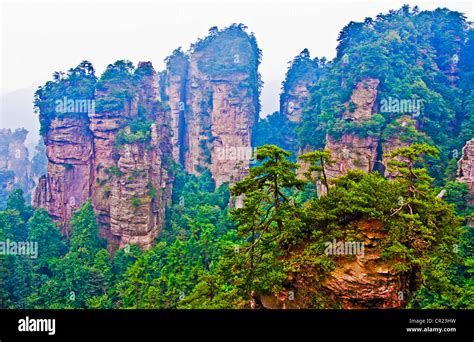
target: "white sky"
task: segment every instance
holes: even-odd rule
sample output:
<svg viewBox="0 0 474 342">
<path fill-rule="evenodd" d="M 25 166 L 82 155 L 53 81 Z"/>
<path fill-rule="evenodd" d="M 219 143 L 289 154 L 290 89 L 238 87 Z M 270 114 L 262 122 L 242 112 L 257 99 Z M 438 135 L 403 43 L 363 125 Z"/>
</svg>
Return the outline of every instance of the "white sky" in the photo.
<svg viewBox="0 0 474 342">
<path fill-rule="evenodd" d="M 163 59 L 179 46 L 186 50 L 198 38 L 205 37 L 210 26 L 224 27 L 234 22 L 241 22 L 248 26 L 250 32 L 254 32 L 263 54 L 263 59 L 260 70 L 265 85 L 262 95 L 262 116 L 278 109 L 278 92 L 289 61 L 304 48 L 308 48 L 312 56 L 334 58 L 338 32 L 350 21 L 359 21 L 400 7 L 405 3 L 419 6 L 421 10 L 445 7 L 462 12 L 472 21 L 473 1 L 364 1 L 286 1 L 278 0 L 202 1 L 198 0 L 158 1 L 65 1 L 19 0 L 15 1 L 1 0 L 1 17 L 0 93 L 3 94 L 25 88 L 35 88 L 49 80 L 54 71 L 65 70 L 75 66 L 85 59 L 91 61 L 99 76 L 108 64 L 120 59 L 130 59 L 135 65 L 140 61 L 151 61 L 158 71 L 164 68 Z"/>
</svg>

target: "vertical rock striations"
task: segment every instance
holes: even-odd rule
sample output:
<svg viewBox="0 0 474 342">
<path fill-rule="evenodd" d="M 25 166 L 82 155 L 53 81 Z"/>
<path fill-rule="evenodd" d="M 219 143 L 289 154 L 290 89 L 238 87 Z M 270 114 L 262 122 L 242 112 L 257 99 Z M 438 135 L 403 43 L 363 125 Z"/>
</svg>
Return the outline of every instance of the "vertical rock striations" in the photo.
<svg viewBox="0 0 474 342">
<path fill-rule="evenodd" d="M 301 122 L 303 110 L 309 100 L 311 87 L 312 88 L 319 78 L 323 69 L 320 66 L 320 62 L 317 58 L 311 59 L 308 49 L 304 49 L 301 53 L 294 58 L 288 70 L 282 86 L 282 92 L 280 96 L 280 113 L 290 121 L 297 123 Z"/>
<path fill-rule="evenodd" d="M 184 157 L 183 140 L 185 125 L 184 116 L 186 93 L 186 89 L 189 65 L 189 57 L 180 50 L 182 49 L 177 49 L 165 60 L 166 64 L 166 69 L 162 74 L 161 84 L 163 85 L 162 94 L 162 99 L 168 103 L 171 120 L 171 139 L 173 160 L 182 165 L 184 164 Z"/>
<path fill-rule="evenodd" d="M 469 191 L 474 199 L 474 138 L 466 142 L 466 144 L 462 150 L 462 154 L 461 158 L 458 162 L 458 176 L 456 180 L 460 182 L 466 183 L 468 185 Z M 474 205 L 474 200 L 472 200 L 470 205 Z"/>
<path fill-rule="evenodd" d="M 136 70 L 129 61 L 118 61 L 110 65 L 97 81 L 91 63 L 84 62 L 67 73 L 55 73 L 55 79 L 38 90 L 35 101 L 40 117 L 48 162 L 48 173 L 39 180 L 34 202 L 36 206 L 43 207 L 61 223 L 64 233 L 68 234 L 68 222 L 74 212 L 84 201 L 91 199 L 103 235 L 114 248 L 134 243 L 144 248 L 150 247 L 164 225 L 165 209 L 171 198 L 173 163 L 180 163 L 188 172 L 198 175 L 208 168 L 217 185 L 242 179 L 248 171 L 251 155 L 251 143 L 252 129 L 258 115 L 260 81 L 257 68 L 260 60 L 260 53 L 253 35 L 246 34 L 244 25 L 233 25 L 223 30 L 211 29 L 209 36 L 195 44 L 187 55 L 177 48 L 166 60 L 167 69 L 158 75 L 149 62 L 139 64 Z M 77 103 L 90 104 L 92 108 L 78 108 Z"/>
<path fill-rule="evenodd" d="M 259 106 L 258 98 L 259 92 L 259 75 L 257 70 L 260 58 L 260 53 L 253 35 L 248 35 L 240 25 L 234 25 L 224 30 L 212 32 L 207 38 L 197 43 L 191 53 L 186 88 L 185 123 L 185 142 L 184 165 L 187 171 L 194 174 L 200 174 L 205 168 L 209 168 L 217 186 L 226 182 L 234 182 L 240 180 L 248 171 L 251 154 L 251 143 L 252 129 L 258 116 Z"/>
<path fill-rule="evenodd" d="M 165 206 L 171 196 L 172 177 L 168 173 L 172 156 L 168 113 L 163 108 L 160 99 L 159 77 L 150 63 L 140 63 L 136 70 L 130 62 L 120 61 L 108 66 L 98 82 L 87 83 L 87 77 L 93 74 L 93 70 L 76 70 L 84 79 L 74 85 L 75 93 L 71 93 L 71 83 L 77 75 L 73 69 L 64 77 L 40 90 L 37 96 L 37 106 L 39 110 L 48 161 L 48 174 L 41 178 L 35 196 L 35 205 L 46 208 L 61 224 L 64 232 L 68 232 L 68 222 L 74 210 L 90 197 L 99 221 L 102 235 L 107 238 L 112 248 L 134 243 L 143 248 L 150 247 L 164 224 Z M 86 113 L 68 112 L 57 113 L 51 105 L 59 95 L 66 95 L 77 101 L 83 100 L 80 95 L 95 101 Z M 81 92 L 86 87 L 90 92 Z"/>
<path fill-rule="evenodd" d="M 343 131 L 337 138 L 330 134 L 326 135 L 326 149 L 330 150 L 335 163 L 326 167 L 326 172 L 329 179 L 336 178 L 344 174 L 351 169 L 358 169 L 368 172 L 373 170 L 377 157 L 377 148 L 380 140 L 379 136 L 361 135 L 353 133 L 346 133 Z M 370 120 L 374 112 L 375 104 L 377 96 L 377 89 L 380 81 L 376 79 L 367 78 L 357 84 L 351 95 L 350 100 L 346 107 L 346 111 L 342 114 L 342 125 L 347 124 L 361 125 Z M 325 191 L 324 187 L 318 186 L 318 193 L 321 194 Z"/>
<path fill-rule="evenodd" d="M 8 192 L 14 188 L 19 188 L 23 190 L 25 195 L 29 196 L 32 188 L 31 165 L 28 156 L 28 150 L 26 147 L 25 142 L 28 132 L 25 128 L 20 128 L 13 131 L 10 129 L 0 129 L 0 168 L 1 176 L 3 181 L 2 184 L 5 196 L 1 196 L 2 198 L 6 196 Z"/>
<path fill-rule="evenodd" d="M 78 67 L 70 69 L 67 73 L 58 72 L 54 73 L 54 80 L 48 82 L 35 93 L 35 107 L 38 112 L 41 126 L 41 132 L 46 148 L 46 156 L 48 160 L 47 173 L 39 179 L 33 201 L 35 206 L 45 208 L 58 222 L 64 234 L 68 234 L 68 222 L 73 213 L 84 201 L 88 200 L 91 194 L 93 177 L 92 165 L 94 154 L 94 149 L 92 136 L 89 126 L 89 113 L 94 111 L 94 90 L 96 79 L 92 65 L 84 60 Z"/>
<path fill-rule="evenodd" d="M 35 205 L 46 208 L 50 214 L 57 220 L 65 233 L 67 232 L 67 224 L 74 211 L 85 201 L 89 198 L 91 191 L 92 172 L 91 165 L 93 154 L 92 136 L 89 130 L 89 120 L 87 114 L 73 116 L 57 117 L 52 119 L 47 133 L 43 136 L 46 147 L 46 154 L 48 159 L 47 174 L 40 178 L 34 200 Z"/>
</svg>

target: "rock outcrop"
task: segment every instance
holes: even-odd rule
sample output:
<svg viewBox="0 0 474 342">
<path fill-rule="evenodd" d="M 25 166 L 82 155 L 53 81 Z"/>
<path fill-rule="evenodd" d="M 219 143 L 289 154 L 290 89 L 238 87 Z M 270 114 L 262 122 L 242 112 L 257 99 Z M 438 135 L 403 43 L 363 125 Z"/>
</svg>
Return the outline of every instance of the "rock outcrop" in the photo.
<svg viewBox="0 0 474 342">
<path fill-rule="evenodd" d="M 331 134 L 327 134 L 326 139 L 326 149 L 332 152 L 332 157 L 335 161 L 334 164 L 326 166 L 326 172 L 328 179 L 336 178 L 344 174 L 351 169 L 358 169 L 367 172 L 372 171 L 377 159 L 377 150 L 380 140 L 380 136 L 371 136 L 361 137 L 355 134 L 343 133 L 339 139 L 334 138 Z M 347 122 L 353 122 L 362 123 L 370 119 L 374 111 L 377 94 L 377 88 L 380 80 L 368 78 L 357 84 L 351 95 L 347 108 L 341 117 Z M 319 184 L 318 189 L 318 194 L 324 194 L 325 188 Z"/>
<path fill-rule="evenodd" d="M 461 158 L 458 162 L 458 175 L 456 180 L 467 184 L 471 195 L 473 199 L 471 201 L 470 205 L 474 205 L 474 138 L 466 142 L 466 144 L 462 150 L 462 154 Z"/>
<path fill-rule="evenodd" d="M 282 87 L 282 92 L 280 96 L 280 112 L 291 122 L 299 123 L 302 118 L 302 112 L 309 100 L 311 87 L 312 88 L 319 78 L 322 68 L 319 67 L 319 59 L 311 59 L 308 49 L 304 49 L 301 53 L 294 58 L 289 69 Z"/>
<path fill-rule="evenodd" d="M 170 140 L 169 118 L 159 101 L 158 77 L 150 63 L 140 63 L 134 75 L 137 79 L 136 84 L 136 96 L 124 114 L 133 120 L 144 120 L 150 122 L 149 131 L 149 137 L 143 141 L 130 142 L 127 138 L 123 144 L 115 139 L 106 146 L 112 145 L 113 165 L 107 166 L 106 159 L 95 159 L 95 167 L 103 169 L 108 178 L 98 179 L 97 186 L 101 189 L 94 192 L 93 203 L 97 203 L 101 209 L 108 208 L 102 215 L 102 221 L 105 225 L 110 227 L 110 233 L 120 248 L 127 244 L 137 244 L 142 247 L 147 248 L 151 247 L 156 237 L 164 226 L 165 209 L 171 196 L 172 177 L 169 173 L 172 150 Z M 132 130 L 133 124 L 127 123 L 121 126 L 125 136 L 135 134 Z M 108 137 L 113 140 L 119 133 L 113 134 L 108 130 Z"/>
<path fill-rule="evenodd" d="M 401 308 L 404 304 L 404 299 L 406 295 L 402 290 L 400 278 L 392 268 L 392 263 L 382 260 L 381 243 L 385 236 L 381 223 L 376 220 L 361 220 L 354 224 L 361 233 L 364 239 L 364 253 L 360 255 L 338 257 L 336 261 L 336 269 L 327 276 L 322 283 L 323 291 L 331 297 L 335 303 L 339 303 L 341 309 Z"/>
<path fill-rule="evenodd" d="M 361 235 L 364 248 L 355 255 L 333 255 L 336 266 L 334 270 L 322 276 L 311 266 L 302 268 L 296 273 L 290 273 L 287 283 L 287 289 L 276 294 L 259 294 L 255 296 L 255 304 L 258 303 L 262 307 L 270 309 L 295 309 L 314 308 L 314 300 L 317 295 L 318 308 L 345 309 L 366 309 L 401 308 L 406 305 L 407 291 L 402 287 L 404 283 L 392 268 L 392 264 L 382 258 L 382 242 L 386 234 L 383 229 L 381 222 L 377 220 L 360 220 L 353 223 Z"/>
<path fill-rule="evenodd" d="M 95 87 L 94 108 L 83 113 L 40 113 L 43 117 L 48 117 L 44 138 L 48 163 L 47 174 L 39 180 L 34 202 L 36 206 L 45 208 L 59 222 L 65 235 L 70 231 L 68 223 L 74 211 L 90 198 L 99 222 L 101 234 L 108 240 L 111 248 L 122 247 L 127 244 L 136 244 L 143 248 L 150 247 L 164 224 L 165 208 L 171 197 L 172 177 L 169 172 L 172 155 L 168 112 L 163 108 L 160 97 L 159 77 L 150 63 L 140 63 L 137 69 L 122 61 L 109 66 Z"/>
<path fill-rule="evenodd" d="M 13 131 L 10 129 L 0 129 L 0 169 L 3 173 L 6 181 L 5 190 L 10 190 L 14 188 L 19 188 L 24 191 L 25 195 L 29 196 L 30 192 L 33 187 L 33 183 L 31 175 L 31 164 L 28 157 L 28 150 L 26 147 L 25 142 L 28 132 L 25 128 L 20 128 Z M 13 179 L 11 179 L 11 175 L 13 175 Z"/>
<path fill-rule="evenodd" d="M 367 78 L 357 84 L 356 87 L 353 91 L 349 103 L 349 108 L 343 114 L 343 119 L 351 121 L 361 121 L 370 119 L 373 113 L 377 96 L 377 89 L 380 82 L 378 79 Z"/>
<path fill-rule="evenodd" d="M 239 26 L 232 26 L 224 30 L 213 33 L 205 39 L 196 44 L 189 58 L 189 66 L 187 78 L 185 100 L 184 166 L 188 172 L 199 175 L 204 169 L 210 169 L 213 178 L 217 186 L 225 182 L 235 182 L 243 178 L 247 174 L 251 157 L 251 143 L 252 129 L 258 116 L 259 75 L 258 77 L 259 52 L 253 36 L 249 35 Z"/>
<path fill-rule="evenodd" d="M 51 120 L 47 133 L 43 136 L 46 147 L 46 154 L 48 159 L 47 174 L 41 177 L 37 186 L 34 199 L 35 206 L 47 208 L 51 216 L 57 220 L 64 233 L 68 234 L 67 224 L 74 211 L 85 201 L 90 197 L 93 176 L 91 162 L 93 155 L 92 137 L 88 127 L 89 121 L 87 114 L 72 117 L 57 117 Z"/>
</svg>

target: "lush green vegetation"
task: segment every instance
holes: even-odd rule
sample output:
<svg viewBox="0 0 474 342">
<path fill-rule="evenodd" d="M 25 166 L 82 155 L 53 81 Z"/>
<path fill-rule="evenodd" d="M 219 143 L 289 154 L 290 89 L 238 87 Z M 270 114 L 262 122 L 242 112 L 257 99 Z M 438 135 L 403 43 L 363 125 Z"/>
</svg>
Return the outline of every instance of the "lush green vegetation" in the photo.
<svg viewBox="0 0 474 342">
<path fill-rule="evenodd" d="M 290 153 L 274 145 L 266 145 L 258 149 L 256 155 L 259 165 L 251 169 L 250 175 L 231 188 L 232 196 L 243 196 L 243 206 L 229 210 L 228 203 L 231 195 L 226 184 L 216 189 L 208 171 L 198 178 L 177 169 L 172 205 L 167 212 L 167 225 L 155 246 L 144 252 L 133 246 L 127 246 L 111 256 L 105 248 L 105 242 L 98 237 L 98 228 L 90 201 L 85 203 L 71 219 L 71 237 L 65 241 L 48 214 L 42 209 L 34 210 L 25 203 L 20 189 L 10 195 L 6 209 L 0 213 L 0 236 L 2 240 L 38 242 L 39 251 L 37 259 L 13 255 L 1 256 L 3 269 L 2 307 L 46 308 L 245 308 L 260 295 L 296 290 L 290 279 L 305 277 L 311 279 L 310 288 L 297 287 L 298 295 L 305 298 L 308 308 L 338 308 L 340 304 L 321 293 L 321 280 L 337 266 L 337 261 L 324 253 L 325 242 L 340 239 L 356 240 L 362 238 L 356 222 L 380 222 L 384 236 L 380 241 L 384 259 L 390 262 L 408 296 L 408 306 L 422 308 L 472 308 L 474 291 L 471 275 L 473 271 L 472 233 L 461 225 L 474 210 L 466 205 L 469 195 L 464 184 L 448 183 L 446 200 L 439 199 L 425 168 L 419 167 L 422 158 L 437 155 L 437 149 L 423 143 L 393 151 L 390 167 L 399 176 L 393 180 L 387 180 L 377 173 L 353 171 L 335 180 L 327 180 L 324 171 L 325 166 L 333 162 L 328 151 L 306 153 L 300 159 L 310 163 L 307 181 L 298 177 L 296 171 L 299 165 L 291 161 Z M 305 196 L 307 182 L 321 181 L 329 189 L 326 196 Z M 313 172 L 319 173 L 319 179 L 312 179 Z"/>
<path fill-rule="evenodd" d="M 241 88 L 247 88 L 247 94 L 252 97 L 257 108 L 256 113 L 260 112 L 260 91 L 263 84 L 258 73 L 258 67 L 261 61 L 262 55 L 261 50 L 258 48 L 257 41 L 253 33 L 248 34 L 246 25 L 240 24 L 233 24 L 228 27 L 220 30 L 216 27 L 210 28 L 208 36 L 204 39 L 199 39 L 196 43 L 191 45 L 190 51 L 199 54 L 209 57 L 198 61 L 198 67 L 204 73 L 215 79 L 225 78 L 234 73 L 241 73 L 249 75 L 248 79 L 241 83 Z"/>
<path fill-rule="evenodd" d="M 0 255 L 0 307 L 7 308 L 239 308 L 258 307 L 261 296 L 297 294 L 300 305 L 310 308 L 340 308 L 339 299 L 328 296 L 323 284 L 329 273 L 337 268 L 339 260 L 325 254 L 325 243 L 334 240 L 359 241 L 364 239 L 361 224 L 373 225 L 379 229 L 382 260 L 389 264 L 403 291 L 407 308 L 474 308 L 474 270 L 472 221 L 474 210 L 467 185 L 455 182 L 456 160 L 451 154 L 474 136 L 474 82 L 473 33 L 462 14 L 442 9 L 426 13 L 406 6 L 360 23 L 351 22 L 340 32 L 337 58 L 332 61 L 310 59 L 306 49 L 291 62 L 283 87 L 282 103 L 288 90 L 301 78 L 312 78 L 315 84 L 300 124 L 289 122 L 280 111 L 260 121 L 255 131 L 253 145 L 260 146 L 256 154 L 257 163 L 245 178 L 231 187 L 225 184 L 216 189 L 209 170 L 204 170 L 200 177 L 190 175 L 179 167 L 175 167 L 172 203 L 166 213 L 166 225 L 153 247 L 143 252 L 136 246 L 127 246 L 111 253 L 101 238 L 91 202 L 83 203 L 70 222 L 70 236 L 64 237 L 47 212 L 27 206 L 21 189 L 8 194 L 2 187 L 0 201 L 5 198 L 6 206 L 0 213 L 0 241 L 38 242 L 38 258 L 19 255 Z M 147 144 L 151 137 L 150 127 L 153 121 L 154 105 L 139 107 L 137 116 L 129 117 L 122 112 L 140 92 L 141 81 L 154 72 L 148 65 L 135 69 L 130 61 L 118 61 L 108 67 L 98 82 L 91 64 L 86 62 L 64 74 L 56 73 L 53 81 L 38 89 L 35 100 L 44 134 L 49 121 L 58 115 L 53 107 L 57 98 L 92 98 L 97 88 L 96 112 L 123 118 L 123 126 L 117 134 L 115 148 L 120 149 L 125 144 Z M 335 162 L 329 150 L 323 150 L 327 133 L 338 139 L 344 134 L 379 137 L 383 143 L 396 138 L 411 145 L 391 152 L 388 168 L 395 177 L 387 179 L 377 172 L 366 173 L 354 170 L 336 179 L 328 179 L 325 168 Z M 192 47 L 192 51 L 211 55 L 210 63 L 198 64 L 200 70 L 215 78 L 232 72 L 249 72 L 253 84 L 260 84 L 257 69 L 261 56 L 254 36 L 246 34 L 244 25 L 233 25 L 223 30 L 211 28 L 209 36 Z M 355 110 L 349 99 L 356 84 L 367 78 L 379 78 L 378 97 L 423 100 L 423 109 L 417 116 L 406 112 L 378 112 L 365 122 L 342 120 L 342 112 Z M 181 72 L 186 58 L 180 49 L 166 60 L 171 72 Z M 106 170 L 109 175 L 123 176 L 115 165 Z M 302 178 L 296 174 L 302 161 L 308 168 Z M 142 204 L 142 198 L 134 197 L 130 203 L 137 208 Z M 326 190 L 324 195 L 316 197 L 317 183 Z M 153 198 L 158 191 L 149 183 L 148 195 Z M 4 185 L 12 175 L 4 172 L 0 174 Z M 260 88 L 250 89 L 257 102 Z M 297 157 L 295 152 L 306 149 L 313 150 Z M 112 190 L 101 180 L 105 195 Z M 459 55 L 459 63 L 453 62 L 453 55 Z M 443 188 L 445 196 L 437 196 Z"/>
<path fill-rule="evenodd" d="M 39 87 L 35 94 L 34 103 L 35 109 L 39 114 L 41 129 L 41 135 L 44 135 L 48 129 L 50 121 L 56 117 L 69 116 L 79 116 L 87 118 L 88 112 L 72 112 L 68 111 L 62 112 L 57 110 L 58 102 L 64 99 L 75 101 L 94 100 L 94 95 L 95 87 L 97 80 L 94 69 L 91 63 L 87 61 L 83 61 L 77 67 L 69 69 L 67 73 L 61 72 L 55 72 L 53 75 L 53 81 L 48 81 L 43 87 Z"/>
<path fill-rule="evenodd" d="M 417 134 L 412 128 L 410 135 L 417 135 L 412 143 L 419 141 L 419 135 L 423 136 L 424 141 L 437 146 L 440 152 L 438 161 L 430 160 L 429 171 L 439 185 L 443 182 L 445 168 L 452 158 L 452 150 L 460 151 L 465 142 L 474 136 L 472 117 L 473 34 L 463 14 L 445 9 L 438 9 L 434 11 L 421 11 L 404 5 L 401 9 L 378 15 L 375 19 L 368 18 L 363 22 L 351 22 L 340 32 L 336 59 L 325 64 L 325 70 L 314 88 L 300 126 L 297 129 L 299 137 L 297 141 L 299 147 L 323 148 L 327 132 L 338 138 L 343 133 L 350 134 L 379 136 L 385 139 L 392 138 L 393 127 L 402 116 L 411 115 L 416 122 Z M 346 105 L 356 84 L 367 78 L 375 78 L 380 80 L 377 97 L 379 101 L 390 97 L 394 99 L 420 100 L 422 104 L 420 111 L 416 113 L 400 110 L 392 112 L 379 112 L 367 123 L 344 122 L 341 118 L 343 112 L 350 109 Z"/>
</svg>

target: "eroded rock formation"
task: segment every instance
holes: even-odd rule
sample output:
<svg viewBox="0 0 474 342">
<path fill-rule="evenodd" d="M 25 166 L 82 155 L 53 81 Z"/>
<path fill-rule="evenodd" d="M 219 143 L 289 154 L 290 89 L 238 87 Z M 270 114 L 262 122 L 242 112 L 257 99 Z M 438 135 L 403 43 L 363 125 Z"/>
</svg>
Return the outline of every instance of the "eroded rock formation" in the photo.
<svg viewBox="0 0 474 342">
<path fill-rule="evenodd" d="M 317 59 L 311 60 L 308 49 L 305 49 L 294 59 L 287 73 L 285 81 L 283 83 L 283 91 L 280 96 L 280 112 L 291 122 L 299 123 L 302 118 L 302 112 L 309 100 L 311 89 L 318 79 L 320 75 L 320 71 L 318 61 Z"/>
<path fill-rule="evenodd" d="M 26 147 L 25 142 L 28 132 L 25 128 L 20 128 L 13 131 L 10 129 L 0 129 L 0 170 L 3 172 L 6 184 L 5 185 L 5 190 L 8 191 L 14 188 L 21 188 L 28 197 L 33 186 L 33 183 L 31 177 L 31 164 L 28 157 L 28 150 Z"/>
<path fill-rule="evenodd" d="M 107 238 L 112 248 L 134 243 L 143 248 L 150 247 L 164 224 L 165 207 L 171 197 L 172 178 L 168 172 L 172 158 L 168 112 L 164 109 L 160 100 L 159 78 L 150 62 L 140 64 L 135 71 L 121 61 L 109 67 L 97 84 L 95 92 L 96 109 L 80 114 L 55 116 L 49 122 L 44 138 L 48 160 L 48 174 L 40 179 L 34 201 L 36 206 L 47 208 L 48 212 L 60 223 L 64 233 L 68 233 L 68 223 L 73 213 L 79 206 L 90 198 L 99 221 L 101 234 Z"/>
<path fill-rule="evenodd" d="M 259 75 L 257 71 L 260 55 L 254 36 L 246 33 L 242 25 L 233 25 L 221 31 L 213 30 L 207 38 L 198 42 L 187 55 L 178 49 L 166 61 L 167 69 L 157 75 L 150 62 L 140 63 L 136 69 L 127 61 L 119 61 L 109 66 L 98 81 L 89 62 L 84 62 L 41 90 L 38 100 L 48 163 L 48 174 L 40 179 L 34 202 L 36 206 L 47 208 L 49 212 L 60 224 L 65 234 L 68 234 L 68 223 L 73 213 L 82 203 L 90 198 L 101 228 L 101 232 L 113 247 L 134 243 L 146 248 L 150 247 L 164 225 L 165 208 L 171 198 L 173 161 L 182 165 L 191 173 L 198 175 L 208 168 L 217 185 L 242 179 L 248 171 L 251 155 L 252 128 L 258 115 Z M 94 109 L 80 113 L 56 113 L 53 106 L 58 97 L 66 99 L 66 95 L 77 100 L 77 93 L 93 97 Z"/>
<path fill-rule="evenodd" d="M 326 149 L 332 152 L 332 157 L 335 161 L 334 164 L 326 166 L 326 172 L 328 179 L 336 178 L 344 174 L 351 169 L 358 169 L 367 172 L 372 171 L 377 159 L 377 148 L 380 140 L 380 136 L 371 136 L 361 137 L 355 134 L 343 133 L 339 139 L 335 138 L 328 133 L 326 137 Z M 343 114 L 343 119 L 350 122 L 362 123 L 370 119 L 374 111 L 378 90 L 379 80 L 368 78 L 357 84 L 351 95 L 349 103 L 346 110 Z M 318 189 L 318 194 L 323 194 L 325 189 L 320 183 Z"/>
<path fill-rule="evenodd" d="M 376 220 L 361 220 L 353 223 L 360 233 L 365 247 L 353 255 L 333 255 L 337 267 L 332 271 L 322 276 L 312 267 L 306 267 L 294 274 L 290 274 L 288 280 L 290 290 L 286 290 L 273 295 L 267 294 L 256 295 L 256 301 L 261 306 L 267 308 L 291 309 L 314 308 L 315 295 L 321 308 L 344 309 L 361 309 L 402 308 L 406 303 L 406 292 L 402 285 L 404 283 L 392 268 L 392 264 L 382 259 L 382 242 L 386 235 L 380 221 Z"/>
<path fill-rule="evenodd" d="M 163 94 L 162 99 L 168 102 L 171 120 L 171 128 L 172 134 L 171 139 L 173 160 L 177 163 L 184 164 L 184 153 L 183 142 L 185 126 L 185 120 L 184 115 L 189 64 L 189 57 L 178 49 L 166 60 L 166 69 L 162 74 L 161 84 L 164 86 L 162 90 Z"/>
<path fill-rule="evenodd" d="M 462 150 L 462 154 L 461 158 L 458 162 L 458 176 L 456 180 L 467 184 L 473 199 L 474 197 L 474 138 L 466 142 L 466 144 Z M 474 203 L 474 199 L 468 204 L 473 205 Z"/>
<path fill-rule="evenodd" d="M 43 136 L 46 147 L 46 154 L 48 159 L 47 174 L 41 177 L 37 186 L 34 199 L 35 206 L 47 208 L 48 212 L 60 223 L 64 233 L 67 233 L 67 224 L 74 211 L 85 201 L 90 197 L 93 177 L 91 162 L 93 155 L 92 137 L 88 127 L 89 121 L 87 114 L 79 116 L 55 118 L 51 121 L 47 133 Z"/>
<path fill-rule="evenodd" d="M 376 220 L 361 220 L 354 224 L 363 237 L 364 249 L 362 254 L 357 254 L 353 256 L 345 256 L 337 258 L 337 268 L 327 276 L 323 282 L 323 290 L 343 309 L 397 308 L 404 306 L 404 297 L 401 279 L 392 268 L 393 263 L 382 260 L 381 243 L 385 236 L 381 223 Z"/>
<path fill-rule="evenodd" d="M 225 182 L 234 182 L 242 179 L 248 171 L 251 154 L 251 143 L 252 129 L 258 115 L 258 103 L 259 81 L 258 73 L 259 53 L 253 37 L 248 35 L 238 27 L 232 27 L 210 36 L 196 45 L 190 56 L 190 60 L 186 88 L 185 123 L 185 142 L 184 165 L 187 171 L 194 174 L 200 174 L 205 168 L 209 168 L 217 186 Z"/>
</svg>

